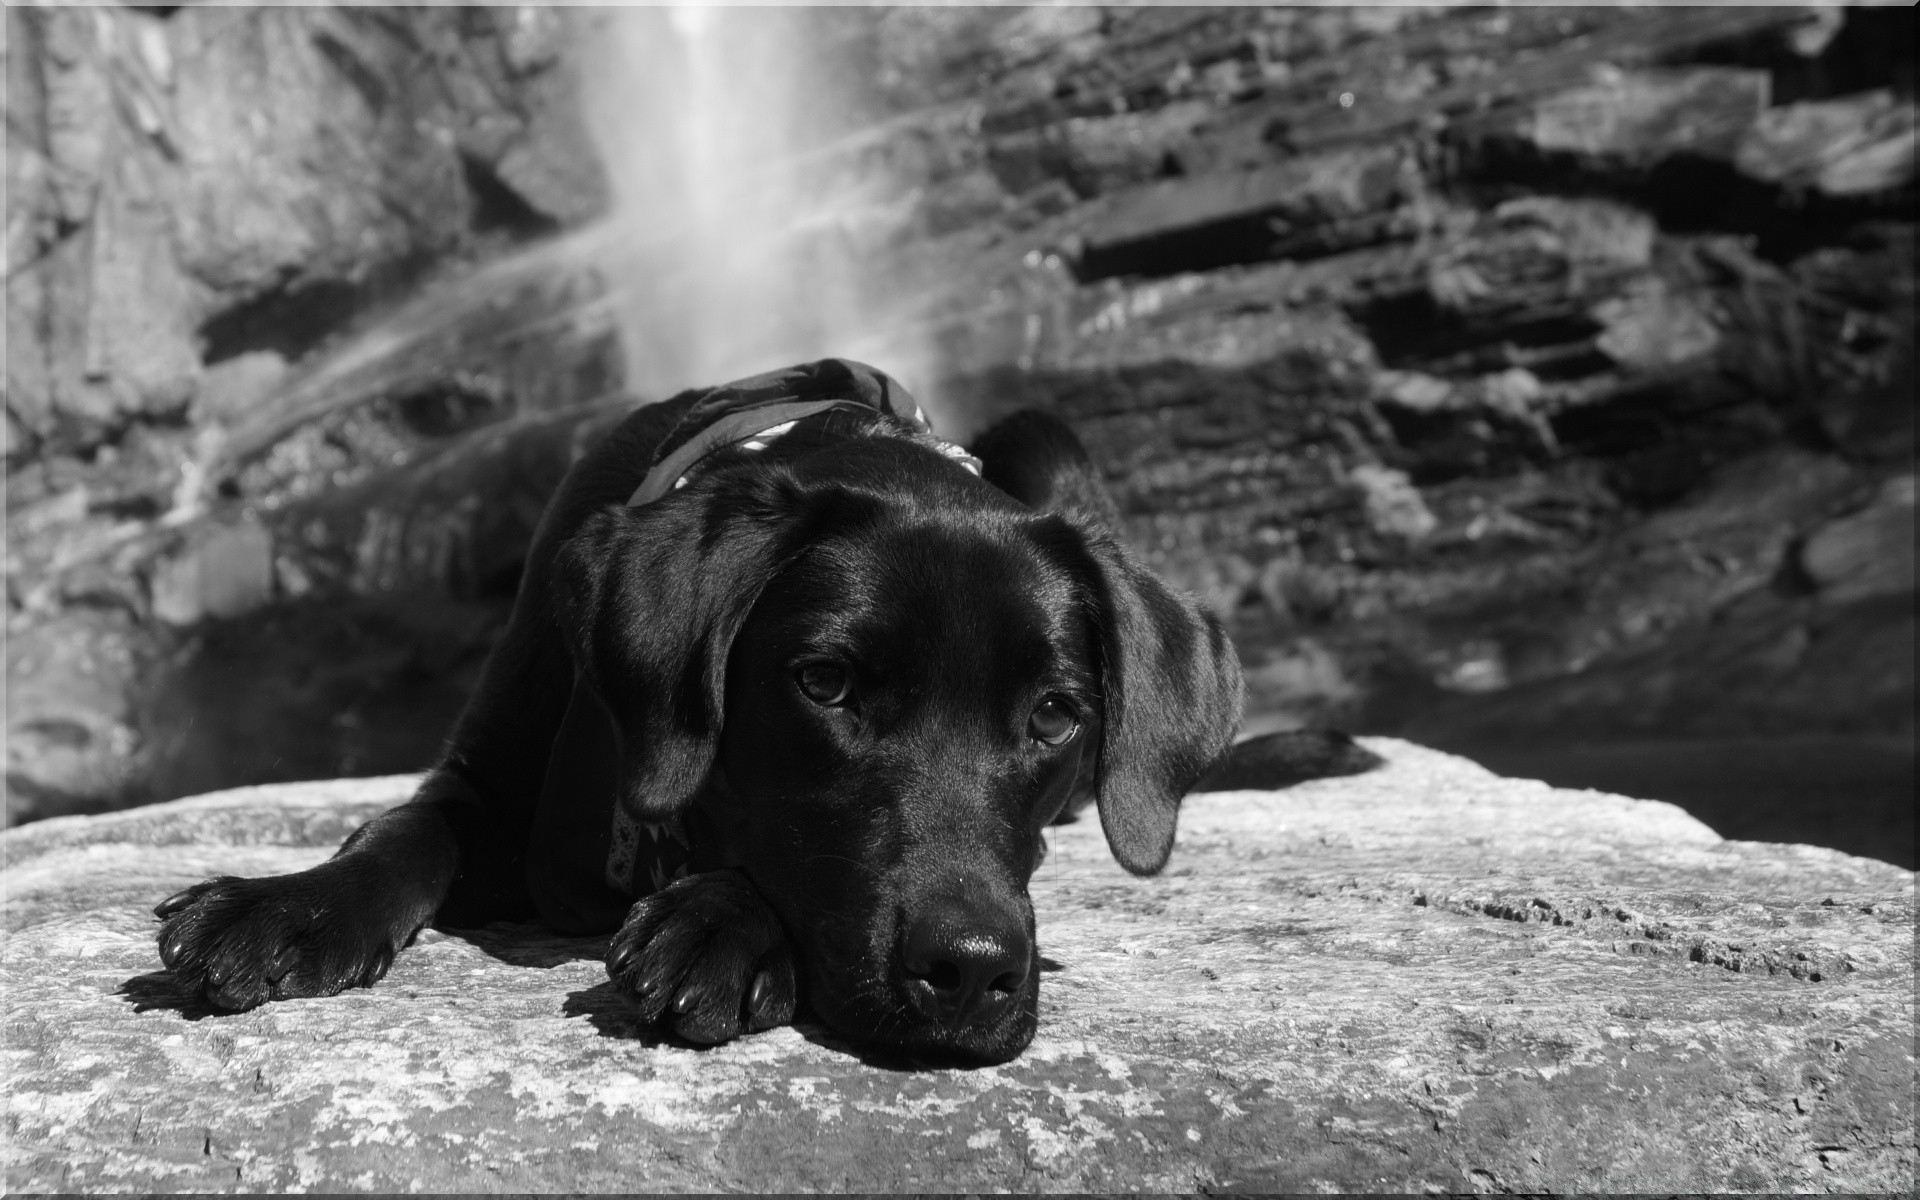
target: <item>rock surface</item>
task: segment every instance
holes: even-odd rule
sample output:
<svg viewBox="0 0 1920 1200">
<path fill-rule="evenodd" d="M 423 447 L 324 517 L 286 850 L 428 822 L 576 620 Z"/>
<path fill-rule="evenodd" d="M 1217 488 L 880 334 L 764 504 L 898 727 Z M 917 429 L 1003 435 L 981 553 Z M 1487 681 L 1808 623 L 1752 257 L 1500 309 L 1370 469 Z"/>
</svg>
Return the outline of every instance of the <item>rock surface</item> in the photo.
<svg viewBox="0 0 1920 1200">
<path fill-rule="evenodd" d="M 407 793 L 409 777 L 250 788 L 107 816 L 55 819 L 7 834 L 7 1185 L 14 1190 L 873 1190 L 1906 1191 L 1914 1180 L 1914 875 L 1888 865 L 1808 847 L 1724 841 L 1672 806 L 1510 780 L 1409 743 L 1378 741 L 1387 769 L 1276 793 L 1224 793 L 1190 798 L 1170 872 L 1136 881 L 1110 862 L 1093 821 L 1062 828 L 1033 888 L 1048 968 L 1036 1043 L 1009 1066 L 913 1073 L 862 1061 L 813 1028 L 783 1029 L 706 1052 L 637 1038 L 605 983 L 602 939 L 559 939 L 524 926 L 427 933 L 377 988 L 221 1017 L 170 1005 L 153 949 L 152 902 L 204 874 L 284 872 L 320 861 L 349 829 Z"/>
</svg>

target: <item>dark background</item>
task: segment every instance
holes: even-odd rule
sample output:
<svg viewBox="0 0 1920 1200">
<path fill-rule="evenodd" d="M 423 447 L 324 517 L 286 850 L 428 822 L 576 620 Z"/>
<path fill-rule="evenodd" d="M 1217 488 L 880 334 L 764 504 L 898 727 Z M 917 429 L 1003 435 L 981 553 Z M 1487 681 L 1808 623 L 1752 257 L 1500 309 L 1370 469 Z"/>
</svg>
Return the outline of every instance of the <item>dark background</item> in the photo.
<svg viewBox="0 0 1920 1200">
<path fill-rule="evenodd" d="M 1160 570 L 1228 615 L 1249 670 L 1254 728 L 1328 722 L 1462 751 L 1501 771 L 1680 802 L 1727 836 L 1816 842 L 1913 866 L 1914 19 L 1912 9 L 1070 9 L 805 9 L 720 12 L 701 36 L 722 82 L 787 71 L 811 104 L 784 113 L 781 184 L 818 219 L 746 248 L 777 277 L 756 298 L 793 313 L 834 292 L 841 325 L 792 342 L 795 356 L 850 352 L 902 374 L 957 436 L 1023 404 L 1065 413 L 1108 474 L 1133 538 Z M 690 42 L 662 15 L 551 9 L 7 9 L 7 820 L 143 803 L 236 784 L 425 767 L 505 619 L 531 525 L 578 443 L 694 366 L 647 340 L 721 272 L 666 210 L 636 209 L 634 179 L 672 182 L 670 122 L 687 120 Z"/>
</svg>

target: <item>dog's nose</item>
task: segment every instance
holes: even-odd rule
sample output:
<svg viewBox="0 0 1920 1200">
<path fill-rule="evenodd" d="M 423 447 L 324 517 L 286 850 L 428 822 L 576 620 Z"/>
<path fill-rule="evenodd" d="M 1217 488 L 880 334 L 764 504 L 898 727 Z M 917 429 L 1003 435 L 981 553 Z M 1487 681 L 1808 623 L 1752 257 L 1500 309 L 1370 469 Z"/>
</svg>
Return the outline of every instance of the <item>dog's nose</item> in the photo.
<svg viewBox="0 0 1920 1200">
<path fill-rule="evenodd" d="M 919 1006 L 946 1025 L 957 1028 L 988 1018 L 1000 1011 L 1021 991 L 1030 968 L 1031 951 L 1024 927 L 1009 914 L 1000 914 L 956 897 L 930 904 L 908 927 L 903 962 L 910 990 Z"/>
</svg>

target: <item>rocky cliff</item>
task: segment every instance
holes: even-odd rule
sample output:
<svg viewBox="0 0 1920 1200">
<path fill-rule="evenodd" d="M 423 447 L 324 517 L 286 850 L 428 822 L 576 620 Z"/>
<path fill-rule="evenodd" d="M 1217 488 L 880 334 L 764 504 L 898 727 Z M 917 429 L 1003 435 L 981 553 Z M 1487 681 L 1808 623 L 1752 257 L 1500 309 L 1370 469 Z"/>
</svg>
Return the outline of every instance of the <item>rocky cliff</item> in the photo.
<svg viewBox="0 0 1920 1200">
<path fill-rule="evenodd" d="M 517 304 L 490 297 L 491 323 L 439 300 L 407 308 L 420 289 L 470 287 L 484 263 L 605 209 L 607 186 L 580 115 L 570 35 L 560 15 L 545 9 L 107 8 L 9 9 L 5 24 L 7 75 L 8 818 L 196 791 L 206 780 L 412 764 L 437 734 L 402 732 L 400 762 L 382 741 L 377 697 L 395 691 L 440 722 L 456 711 L 463 684 L 442 679 L 461 653 L 422 648 L 421 629 L 462 628 L 431 595 L 367 612 L 350 585 L 303 609 L 307 578 L 278 551 L 251 479 L 206 519 L 191 520 L 206 457 L 232 442 L 272 452 L 260 473 L 297 494 L 334 490 L 374 460 L 389 467 L 434 439 L 515 410 L 575 402 L 613 387 L 621 369 L 607 322 L 588 316 L 527 328 L 594 293 L 592 278 L 522 280 Z M 372 387 L 329 350 L 372 320 L 415 351 L 411 373 L 384 367 Z M 267 674 L 282 688 L 234 706 L 233 666 L 297 643 Z M 315 429 L 299 398 L 336 385 L 360 388 L 342 419 Z M 433 682 L 408 689 L 408 670 Z"/>
<path fill-rule="evenodd" d="M 871 284 L 864 344 L 924 347 L 913 384 L 961 435 L 1019 404 L 1050 406 L 1074 420 L 1113 484 L 1132 536 L 1161 569 L 1229 616 L 1269 721 L 1332 720 L 1462 745 L 1553 737 L 1912 737 L 1914 40 L 1911 9 L 1262 9 L 1258 8 L 810 9 L 789 31 L 826 105 L 807 133 L 802 184 L 853 199 L 804 232 L 810 262 L 852 255 Z M 618 347 L 615 309 L 677 302 L 658 276 L 614 277 L 603 168 L 581 127 L 582 48 L 606 41 L 588 16 L 545 10 L 184 10 L 10 11 L 9 171 L 9 812 L 29 817 L 273 778 L 404 769 L 428 759 L 498 625 L 538 508 L 579 443 L 637 399 L 615 389 L 649 375 Z"/>
</svg>

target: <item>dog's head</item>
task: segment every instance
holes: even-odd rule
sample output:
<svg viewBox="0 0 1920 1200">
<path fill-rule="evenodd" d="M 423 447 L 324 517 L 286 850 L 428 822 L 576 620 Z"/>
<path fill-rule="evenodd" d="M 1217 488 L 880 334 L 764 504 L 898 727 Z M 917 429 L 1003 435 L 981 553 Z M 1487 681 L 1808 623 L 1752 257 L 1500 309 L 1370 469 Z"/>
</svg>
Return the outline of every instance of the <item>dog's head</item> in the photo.
<svg viewBox="0 0 1920 1200">
<path fill-rule="evenodd" d="M 746 873 L 783 922 L 803 964 L 803 994 L 817 1016 L 856 1042 L 911 1055 L 1002 1061 L 1020 1052 L 1035 1032 L 1039 961 L 1027 885 L 1043 854 L 1042 830 L 1068 808 L 1092 796 L 1114 857 L 1135 874 L 1158 872 L 1171 851 L 1180 796 L 1228 747 L 1240 713 L 1240 668 L 1219 624 L 1167 589 L 1104 530 L 1028 509 L 926 448 L 892 436 L 815 443 L 795 433 L 779 453 L 719 455 L 684 487 L 652 506 L 597 512 L 568 544 L 557 565 L 558 600 L 576 664 L 614 716 L 621 747 L 620 803 L 642 821 L 682 815 L 702 858 Z"/>
</svg>

